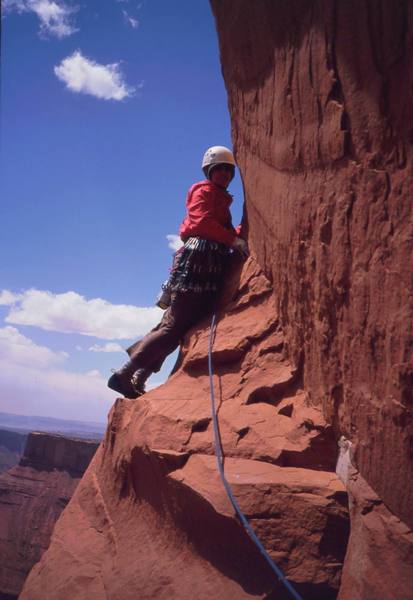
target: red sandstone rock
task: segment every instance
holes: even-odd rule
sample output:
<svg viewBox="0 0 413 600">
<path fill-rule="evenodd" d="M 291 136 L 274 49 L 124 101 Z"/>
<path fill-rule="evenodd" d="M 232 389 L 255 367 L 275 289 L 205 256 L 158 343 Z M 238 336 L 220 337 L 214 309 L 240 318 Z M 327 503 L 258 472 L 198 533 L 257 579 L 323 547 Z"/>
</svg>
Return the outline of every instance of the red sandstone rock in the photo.
<svg viewBox="0 0 413 600">
<path fill-rule="evenodd" d="M 27 435 L 19 432 L 0 428 L 0 474 L 8 470 L 18 464 L 23 452 L 27 439 Z"/>
<path fill-rule="evenodd" d="M 208 318 L 186 337 L 180 369 L 163 385 L 136 401 L 118 400 L 112 411 L 106 438 L 94 462 L 56 526 L 50 547 L 29 577 L 20 598 L 34 600 L 45 594 L 53 598 L 175 598 L 282 598 L 284 591 L 236 518 L 220 480 L 215 461 L 207 364 Z M 271 555 L 309 599 L 335 598 L 347 539 L 346 493 L 334 472 L 337 448 L 321 412 L 309 406 L 301 388 L 300 369 L 290 364 L 284 353 L 284 339 L 274 316 L 274 302 L 269 283 L 251 258 L 241 272 L 234 270 L 240 292 L 219 314 L 213 353 L 215 390 L 227 477 L 240 504 Z M 55 578 L 56 570 L 64 571 L 65 577 Z"/>
<path fill-rule="evenodd" d="M 392 588 L 408 594 L 410 575 L 401 560 L 411 558 L 410 527 L 413 519 L 412 420 L 412 202 L 412 5 L 390 1 L 360 3 L 353 0 L 272 2 L 265 0 L 212 0 L 220 41 L 223 71 L 229 97 L 234 143 L 246 190 L 246 231 L 253 254 L 241 273 L 235 268 L 218 323 L 214 348 L 215 382 L 220 426 L 228 474 L 235 493 L 272 556 L 278 561 L 306 599 L 335 598 L 347 536 L 342 487 L 332 473 L 336 457 L 336 442 L 342 434 L 352 440 L 359 472 L 378 495 L 378 504 L 366 514 L 362 492 L 351 487 L 353 528 L 340 600 L 380 598 L 389 600 Z M 164 598 L 287 598 L 231 511 L 218 480 L 214 464 L 207 367 L 208 319 L 187 335 L 178 370 L 167 383 L 137 401 L 117 400 L 103 445 L 56 527 L 50 548 L 29 575 L 21 600 L 81 598 L 143 599 Z M 384 568 L 379 546 L 384 544 L 390 565 L 386 586 L 379 587 Z"/>
<path fill-rule="evenodd" d="M 26 448 L 19 465 L 0 475 L 0 596 L 4 595 L 8 598 L 16 597 L 20 591 L 27 574 L 48 547 L 52 530 L 57 519 L 67 504 L 77 485 L 97 446 L 95 442 L 68 439 L 61 436 L 42 433 L 31 433 L 28 437 Z"/>
<path fill-rule="evenodd" d="M 354 443 L 356 466 L 388 511 L 383 531 L 389 527 L 385 552 L 392 565 L 389 575 L 394 584 L 403 579 L 406 589 L 413 589 L 413 574 L 407 579 L 402 557 L 407 538 L 391 526 L 395 519 L 405 523 L 408 531 L 413 528 L 413 395 L 413 263 L 413 97 L 412 93 L 413 9 L 412 2 L 337 0 L 326 2 L 293 0 L 286 2 L 211 0 L 218 28 L 223 73 L 228 93 L 237 162 L 241 168 L 245 189 L 249 244 L 274 287 L 276 308 L 290 361 L 302 364 L 302 385 L 314 407 L 322 408 L 325 419 L 333 425 L 336 438 L 343 434 Z M 369 572 L 357 567 L 358 594 L 369 600 L 372 580 L 382 580 L 383 572 L 377 561 L 370 561 Z M 367 527 L 357 526 L 357 535 L 353 531 L 351 557 L 357 545 L 364 548 L 383 541 L 385 535 L 375 537 Z M 347 598 L 353 600 L 351 584 L 343 583 Z M 353 525 L 365 521 L 353 512 Z M 351 578 L 350 568 L 345 567 L 346 578 Z M 386 598 L 392 598 L 390 581 Z"/>
<path fill-rule="evenodd" d="M 340 590 L 339 599 L 363 600 L 377 598 L 388 600 L 400 599 L 409 600 L 413 599 L 413 531 L 391 513 L 356 470 L 350 478 L 348 486 L 351 510 L 351 532 Z"/>
<path fill-rule="evenodd" d="M 244 179 L 250 245 L 274 286 L 276 307 L 291 359 L 297 363 L 302 356 L 304 386 L 314 405 L 322 407 L 327 418 L 334 422 L 337 430 L 353 440 L 361 473 L 395 513 L 413 526 L 413 472 L 410 449 L 413 437 L 412 412 L 413 284 L 412 280 L 413 232 L 411 192 L 413 185 L 413 98 L 411 92 L 413 37 L 413 5 L 385 0 L 379 4 L 345 0 L 335 0 L 329 3 L 294 0 L 284 3 L 212 0 L 217 22 L 224 78 L 228 92 L 236 154 Z"/>
</svg>

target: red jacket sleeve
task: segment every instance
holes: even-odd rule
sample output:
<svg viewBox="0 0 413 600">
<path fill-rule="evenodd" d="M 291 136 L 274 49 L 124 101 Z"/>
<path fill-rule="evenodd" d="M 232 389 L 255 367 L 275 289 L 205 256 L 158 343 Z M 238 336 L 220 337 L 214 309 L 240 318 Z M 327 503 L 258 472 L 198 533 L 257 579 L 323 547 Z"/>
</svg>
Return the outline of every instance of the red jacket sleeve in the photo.
<svg viewBox="0 0 413 600">
<path fill-rule="evenodd" d="M 187 218 L 185 224 L 189 229 L 190 234 L 194 235 L 231 246 L 236 236 L 235 231 L 230 220 L 228 224 L 228 229 L 217 220 L 216 215 L 216 210 L 213 192 L 204 188 L 200 188 L 192 193 L 187 207 Z"/>
</svg>

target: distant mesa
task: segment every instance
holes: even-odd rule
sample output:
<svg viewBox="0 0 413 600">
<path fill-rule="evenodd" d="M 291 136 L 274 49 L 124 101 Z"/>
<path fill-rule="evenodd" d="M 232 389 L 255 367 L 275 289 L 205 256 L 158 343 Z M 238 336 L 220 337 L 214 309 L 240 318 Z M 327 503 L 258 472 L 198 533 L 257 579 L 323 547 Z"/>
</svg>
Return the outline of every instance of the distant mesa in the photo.
<svg viewBox="0 0 413 600">
<path fill-rule="evenodd" d="M 75 439 L 56 434 L 41 432 L 31 432 L 26 434 L 0 429 L 0 446 L 17 455 L 21 448 L 20 444 L 27 440 L 25 448 L 19 464 L 0 475 L 0 554 L 2 558 L 0 566 L 0 600 L 17 598 L 32 566 L 39 561 L 43 553 L 47 549 L 54 524 L 69 501 L 96 451 L 99 443 L 95 440 Z"/>
<path fill-rule="evenodd" d="M 17 465 L 23 453 L 26 444 L 27 434 L 11 430 L 4 429 L 0 429 L 0 473 L 2 473 Z"/>
<path fill-rule="evenodd" d="M 48 417 L 32 415 L 21 415 L 3 412 L 0 412 L 0 429 L 17 431 L 22 433 L 26 433 L 32 431 L 40 431 L 61 434 L 70 437 L 101 440 L 105 431 L 106 424 L 97 422 L 87 422 L 75 420 L 70 420 Z"/>
</svg>

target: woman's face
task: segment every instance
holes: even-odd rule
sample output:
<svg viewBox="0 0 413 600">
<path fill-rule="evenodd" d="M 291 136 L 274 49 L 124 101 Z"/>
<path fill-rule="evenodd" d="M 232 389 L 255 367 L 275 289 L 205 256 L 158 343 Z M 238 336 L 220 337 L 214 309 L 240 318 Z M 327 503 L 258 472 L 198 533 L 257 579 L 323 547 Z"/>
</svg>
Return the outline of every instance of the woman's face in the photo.
<svg viewBox="0 0 413 600">
<path fill-rule="evenodd" d="M 215 184 L 221 187 L 226 189 L 231 181 L 233 177 L 234 172 L 234 168 L 230 165 L 222 164 L 217 166 L 212 169 L 210 176 L 210 180 Z"/>
</svg>

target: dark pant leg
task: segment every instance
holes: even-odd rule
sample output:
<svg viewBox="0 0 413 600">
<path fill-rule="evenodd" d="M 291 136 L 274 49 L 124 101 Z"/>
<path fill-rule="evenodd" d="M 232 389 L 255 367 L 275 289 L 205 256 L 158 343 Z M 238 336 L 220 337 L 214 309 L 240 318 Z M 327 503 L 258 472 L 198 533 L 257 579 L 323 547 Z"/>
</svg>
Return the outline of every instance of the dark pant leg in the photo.
<svg viewBox="0 0 413 600">
<path fill-rule="evenodd" d="M 178 347 L 181 339 L 190 328 L 204 316 L 213 310 L 215 296 L 213 292 L 196 293 L 191 291 L 172 293 L 171 306 L 166 310 L 160 323 L 139 342 L 133 345 L 128 351 L 136 369 L 142 368 L 153 372 L 159 370 L 166 357 Z"/>
</svg>

